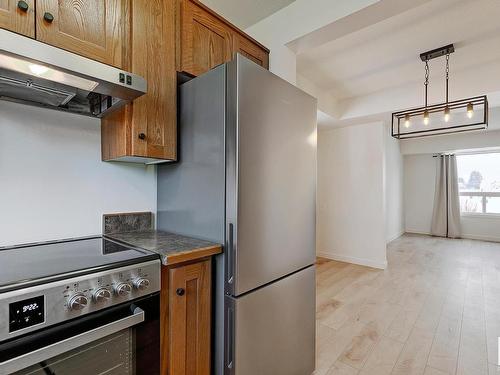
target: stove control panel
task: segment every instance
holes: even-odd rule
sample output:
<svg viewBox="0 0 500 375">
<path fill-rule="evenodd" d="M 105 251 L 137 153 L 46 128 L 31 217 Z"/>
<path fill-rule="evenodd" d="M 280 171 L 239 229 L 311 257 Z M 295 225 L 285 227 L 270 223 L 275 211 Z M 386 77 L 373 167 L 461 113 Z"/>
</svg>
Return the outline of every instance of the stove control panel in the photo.
<svg viewBox="0 0 500 375">
<path fill-rule="evenodd" d="M 148 267 L 137 267 L 139 268 L 123 269 L 116 272 L 78 280 L 75 282 L 66 283 L 61 290 L 66 300 L 64 308 L 69 311 L 76 311 L 88 309 L 94 310 L 93 306 L 95 305 L 99 307 L 108 306 L 128 300 L 146 294 L 153 292 L 152 288 L 156 288 L 156 284 L 158 284 L 158 276 L 151 272 L 152 270 Z"/>
<path fill-rule="evenodd" d="M 0 294 L 0 341 L 51 325 L 63 322 L 70 319 L 97 311 L 156 292 L 160 291 L 160 269 L 161 265 L 159 259 L 119 268 L 108 270 L 70 278 Z"/>
</svg>

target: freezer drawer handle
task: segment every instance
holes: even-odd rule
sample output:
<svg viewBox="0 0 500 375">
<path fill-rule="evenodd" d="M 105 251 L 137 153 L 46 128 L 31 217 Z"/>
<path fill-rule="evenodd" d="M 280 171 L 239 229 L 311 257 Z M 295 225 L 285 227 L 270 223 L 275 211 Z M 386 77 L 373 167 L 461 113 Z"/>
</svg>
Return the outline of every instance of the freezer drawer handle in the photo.
<svg viewBox="0 0 500 375">
<path fill-rule="evenodd" d="M 0 363 L 0 374 L 8 374 L 20 370 L 56 356 L 92 342 L 100 339 L 104 337 L 131 327 L 145 321 L 145 311 L 136 306 L 132 315 L 96 328 L 36 350 L 8 360 Z"/>
<path fill-rule="evenodd" d="M 233 308 L 228 309 L 227 325 L 226 329 L 227 331 L 227 338 L 226 347 L 227 351 L 226 355 L 227 359 L 227 367 L 231 374 L 234 363 L 234 334 L 233 330 L 234 328 L 234 312 Z"/>
</svg>

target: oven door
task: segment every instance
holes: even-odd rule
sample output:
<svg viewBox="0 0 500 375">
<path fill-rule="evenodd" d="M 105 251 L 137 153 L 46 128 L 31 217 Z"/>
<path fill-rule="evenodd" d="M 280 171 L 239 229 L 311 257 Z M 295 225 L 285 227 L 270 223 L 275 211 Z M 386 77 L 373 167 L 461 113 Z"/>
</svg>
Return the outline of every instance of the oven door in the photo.
<svg viewBox="0 0 500 375">
<path fill-rule="evenodd" d="M 140 374 L 157 375 L 160 371 L 159 293 L 129 302 L 92 314 L 0 343 L 0 374 L 38 374 L 43 375 L 116 374 Z"/>
</svg>

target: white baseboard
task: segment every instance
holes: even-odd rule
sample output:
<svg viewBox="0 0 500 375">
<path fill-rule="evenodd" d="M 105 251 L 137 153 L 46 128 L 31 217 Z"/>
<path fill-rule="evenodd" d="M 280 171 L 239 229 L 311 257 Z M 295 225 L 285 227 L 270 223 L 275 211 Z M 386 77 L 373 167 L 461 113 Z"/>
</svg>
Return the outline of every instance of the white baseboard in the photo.
<svg viewBox="0 0 500 375">
<path fill-rule="evenodd" d="M 467 234 L 463 234 L 462 233 L 461 238 L 474 240 L 478 240 L 492 242 L 500 242 L 500 237 L 488 236 L 480 236 Z"/>
<path fill-rule="evenodd" d="M 430 236 L 431 234 L 430 232 L 426 232 L 414 230 L 408 229 L 404 231 L 406 232 L 404 233 L 413 234 L 422 235 L 426 235 Z"/>
<path fill-rule="evenodd" d="M 386 244 L 387 244 L 397 239 L 402 236 L 405 232 L 406 231 L 402 230 L 396 234 L 391 236 L 387 239 L 386 240 Z"/>
<path fill-rule="evenodd" d="M 467 239 L 476 240 L 492 242 L 500 242 L 500 237 L 492 236 L 484 236 L 469 234 L 461 234 L 460 238 Z M 406 233 L 410 234 L 414 234 L 431 236 L 431 234 L 429 233 L 410 230 L 406 230 Z"/>
<path fill-rule="evenodd" d="M 360 258 L 347 256 L 339 254 L 323 252 L 317 252 L 317 256 L 328 259 L 333 260 L 356 264 L 359 265 L 366 266 L 379 269 L 385 269 L 387 266 L 387 261 L 383 262 L 379 262 L 367 259 Z"/>
</svg>

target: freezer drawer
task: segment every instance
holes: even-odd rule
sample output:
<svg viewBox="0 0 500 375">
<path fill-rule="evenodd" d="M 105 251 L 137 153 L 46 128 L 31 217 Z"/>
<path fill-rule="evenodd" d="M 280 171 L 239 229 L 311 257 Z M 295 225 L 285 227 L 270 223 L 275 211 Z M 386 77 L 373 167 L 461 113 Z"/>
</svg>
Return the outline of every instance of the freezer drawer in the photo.
<svg viewBox="0 0 500 375">
<path fill-rule="evenodd" d="M 314 371 L 315 355 L 315 266 L 311 266 L 257 290 L 237 298 L 226 296 L 226 322 L 225 375 L 309 375 Z"/>
</svg>

